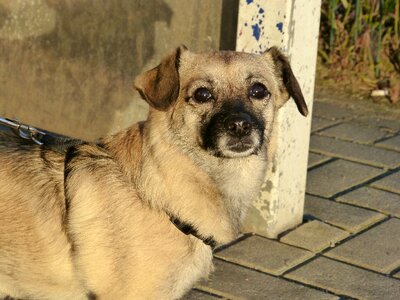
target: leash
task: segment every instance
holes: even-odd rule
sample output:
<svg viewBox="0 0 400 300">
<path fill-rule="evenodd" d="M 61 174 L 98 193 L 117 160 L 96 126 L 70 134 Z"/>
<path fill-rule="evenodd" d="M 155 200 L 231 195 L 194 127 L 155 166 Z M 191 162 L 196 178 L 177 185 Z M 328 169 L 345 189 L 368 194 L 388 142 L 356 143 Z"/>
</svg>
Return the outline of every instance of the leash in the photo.
<svg viewBox="0 0 400 300">
<path fill-rule="evenodd" d="M 44 132 L 35 128 L 30 126 L 30 125 L 20 123 L 18 120 L 14 120 L 0 117 L 0 124 L 11 129 L 13 133 L 23 139 L 32 141 L 39 145 L 43 145 L 43 141 L 42 143 L 41 140 L 45 134 Z"/>
<path fill-rule="evenodd" d="M 69 137 L 54 133 L 44 130 L 33 127 L 27 124 L 22 123 L 17 120 L 5 118 L 0 117 L 0 130 L 5 132 L 10 133 L 25 140 L 31 141 L 38 145 L 46 147 L 55 150 L 59 152 L 65 153 L 69 147 L 77 145 L 84 143 L 82 140 Z"/>
</svg>

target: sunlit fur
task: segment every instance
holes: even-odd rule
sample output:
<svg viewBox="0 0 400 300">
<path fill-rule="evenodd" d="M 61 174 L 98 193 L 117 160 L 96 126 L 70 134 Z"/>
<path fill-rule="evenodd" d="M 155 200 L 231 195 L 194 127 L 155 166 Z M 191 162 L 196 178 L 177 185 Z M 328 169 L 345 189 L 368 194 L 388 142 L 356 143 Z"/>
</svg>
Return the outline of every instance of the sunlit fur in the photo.
<svg viewBox="0 0 400 300">
<path fill-rule="evenodd" d="M 103 138 L 98 144 L 88 143 L 69 149 L 67 155 L 0 134 L 0 298 L 8 295 L 14 298 L 29 299 L 177 299 L 189 290 L 199 278 L 206 277 L 212 270 L 212 250 L 199 239 L 181 232 L 169 221 L 169 213 L 191 225 L 204 237 L 212 236 L 219 246 L 237 238 L 247 207 L 257 195 L 263 180 L 272 146 L 269 142 L 277 109 L 289 98 L 272 52 L 261 55 L 227 52 L 196 54 L 180 48 L 165 59 L 160 66 L 141 75 L 135 80 L 135 86 L 152 106 L 147 120 L 114 135 Z M 261 135 L 254 130 L 254 148 L 242 153 L 234 153 L 227 148 L 223 133 L 215 150 L 205 148 L 201 129 L 226 103 L 252 112 L 263 125 Z M 272 94 L 270 99 L 254 101 L 247 96 L 247 89 L 254 80 L 261 81 Z M 200 104 L 189 99 L 194 88 L 205 85 L 216 95 L 214 101 Z M 215 155 L 214 150 L 220 151 L 223 155 Z"/>
</svg>

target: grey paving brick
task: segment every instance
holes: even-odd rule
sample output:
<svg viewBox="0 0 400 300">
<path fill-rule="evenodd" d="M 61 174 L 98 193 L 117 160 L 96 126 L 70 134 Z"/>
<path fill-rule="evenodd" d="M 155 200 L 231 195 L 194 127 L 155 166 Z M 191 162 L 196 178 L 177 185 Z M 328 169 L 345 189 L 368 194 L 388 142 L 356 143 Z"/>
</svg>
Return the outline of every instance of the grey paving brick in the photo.
<svg viewBox="0 0 400 300">
<path fill-rule="evenodd" d="M 400 165 L 400 157 L 398 152 L 397 152 L 368 145 L 357 144 L 328 137 L 316 135 L 311 135 L 310 149 L 311 151 L 331 156 L 333 156 L 347 159 L 380 167 L 394 168 Z"/>
<path fill-rule="evenodd" d="M 268 273 L 275 275 L 279 275 L 291 268 L 299 264 L 313 256 L 312 252 L 307 251 L 268 239 L 257 236 L 252 236 L 216 254 L 214 256 L 233 262 Z"/>
<path fill-rule="evenodd" d="M 346 262 L 379 272 L 388 274 L 395 269 L 400 266 L 400 219 L 393 218 L 373 228 L 327 252 L 325 255 Z"/>
<path fill-rule="evenodd" d="M 307 216 L 311 216 L 324 222 L 326 222 L 344 229 L 352 233 L 357 232 L 385 218 L 383 214 L 360 208 L 317 197 L 306 195 L 304 213 Z"/>
<path fill-rule="evenodd" d="M 378 128 L 359 125 L 352 123 L 343 123 L 326 129 L 319 132 L 319 134 L 326 136 L 338 138 L 344 140 L 350 141 L 354 141 L 360 143 L 366 143 L 371 144 L 377 140 L 384 138 L 389 136 L 389 133 Z"/>
<path fill-rule="evenodd" d="M 394 133 L 400 130 L 400 122 L 399 120 L 387 119 L 379 117 L 367 116 L 360 116 L 353 121 L 365 125 L 377 127 L 388 132 L 393 133 Z"/>
<path fill-rule="evenodd" d="M 349 118 L 354 116 L 354 110 L 348 108 L 344 106 L 341 106 L 337 104 L 326 102 L 315 101 L 313 105 L 313 115 L 329 119 L 334 120 Z"/>
<path fill-rule="evenodd" d="M 284 276 L 294 280 L 325 289 L 340 295 L 344 295 L 359 299 L 380 299 L 391 300 L 399 299 L 400 291 L 400 281 L 362 269 L 323 257 L 320 257 L 287 274 Z"/>
<path fill-rule="evenodd" d="M 382 169 L 352 162 L 339 159 L 340 160 L 333 161 L 316 168 L 308 172 L 307 179 L 306 191 L 312 194 L 326 197 L 330 197 L 355 185 L 360 184 L 382 173 Z"/>
<path fill-rule="evenodd" d="M 308 168 L 315 166 L 324 162 L 332 158 L 329 157 L 324 155 L 323 155 L 310 152 L 308 158 Z"/>
<path fill-rule="evenodd" d="M 229 263 L 215 260 L 215 270 L 208 281 L 199 283 L 199 288 L 230 299 L 297 299 L 301 300 L 308 299 L 339 299 L 336 296 L 298 284 L 288 281 L 284 279 L 275 277 Z"/>
<path fill-rule="evenodd" d="M 324 118 L 316 117 L 318 116 L 313 116 L 312 121 L 311 128 L 311 132 L 314 132 L 325 128 L 339 123 L 342 122 L 337 120 L 332 120 Z"/>
<path fill-rule="evenodd" d="M 398 135 L 396 136 L 378 143 L 376 145 L 380 146 L 387 149 L 398 151 L 400 151 L 400 135 Z"/>
<path fill-rule="evenodd" d="M 350 235 L 345 231 L 316 220 L 313 221 L 309 222 L 302 225 L 294 230 L 290 232 L 280 239 L 281 242 L 303 248 L 309 250 L 313 252 L 318 252 L 331 246 Z"/>
<path fill-rule="evenodd" d="M 220 299 L 220 298 L 203 292 L 193 289 L 182 298 L 179 299 L 184 300 L 213 300 Z"/>
<path fill-rule="evenodd" d="M 362 187 L 342 196 L 339 197 L 335 200 L 342 202 L 351 204 L 376 210 L 386 214 L 392 215 L 400 217 L 400 195 L 376 189 L 369 187 Z"/>
<path fill-rule="evenodd" d="M 381 189 L 400 194 L 400 171 L 399 171 L 395 173 L 394 173 L 375 182 L 371 184 L 373 186 Z"/>
</svg>

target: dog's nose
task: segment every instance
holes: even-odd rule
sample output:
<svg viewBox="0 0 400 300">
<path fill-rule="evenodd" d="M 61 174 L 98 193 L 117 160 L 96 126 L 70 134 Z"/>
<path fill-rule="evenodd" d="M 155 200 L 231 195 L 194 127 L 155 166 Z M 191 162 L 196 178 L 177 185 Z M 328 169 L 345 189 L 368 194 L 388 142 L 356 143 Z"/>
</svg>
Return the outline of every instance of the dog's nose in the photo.
<svg viewBox="0 0 400 300">
<path fill-rule="evenodd" d="M 251 130 L 252 130 L 252 125 L 250 116 L 246 114 L 242 113 L 238 114 L 237 114 L 229 116 L 225 121 L 225 127 L 228 132 L 232 135 L 239 137 L 249 135 Z"/>
</svg>

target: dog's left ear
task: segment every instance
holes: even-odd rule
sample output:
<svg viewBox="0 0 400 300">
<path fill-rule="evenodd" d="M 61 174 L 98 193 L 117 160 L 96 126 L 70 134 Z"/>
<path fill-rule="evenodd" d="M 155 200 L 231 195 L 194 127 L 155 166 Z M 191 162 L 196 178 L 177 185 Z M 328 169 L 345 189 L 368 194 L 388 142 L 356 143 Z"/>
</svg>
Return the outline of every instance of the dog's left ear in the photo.
<svg viewBox="0 0 400 300">
<path fill-rule="evenodd" d="M 293 98 L 300 113 L 304 116 L 308 116 L 308 109 L 298 82 L 294 75 L 289 62 L 286 56 L 280 51 L 276 47 L 272 47 L 266 51 L 264 55 L 270 55 L 274 63 L 276 71 L 278 75 L 281 79 L 283 84 L 283 88 L 287 91 L 283 94 L 287 95 L 286 101 L 291 97 Z"/>
<path fill-rule="evenodd" d="M 179 75 L 178 71 L 181 52 L 187 49 L 185 46 L 181 46 L 168 56 L 156 67 L 136 77 L 134 82 L 134 86 L 138 91 L 143 99 L 153 108 L 164 111 L 168 109 L 177 98 L 179 94 Z"/>
</svg>

